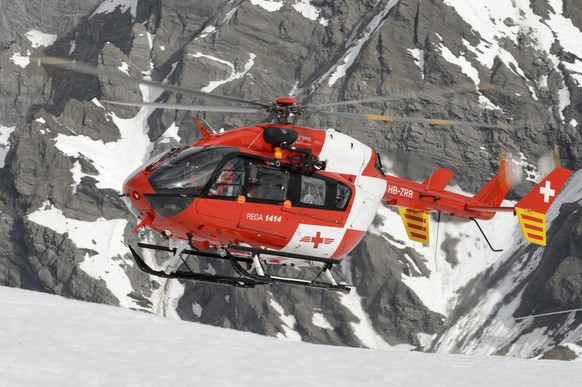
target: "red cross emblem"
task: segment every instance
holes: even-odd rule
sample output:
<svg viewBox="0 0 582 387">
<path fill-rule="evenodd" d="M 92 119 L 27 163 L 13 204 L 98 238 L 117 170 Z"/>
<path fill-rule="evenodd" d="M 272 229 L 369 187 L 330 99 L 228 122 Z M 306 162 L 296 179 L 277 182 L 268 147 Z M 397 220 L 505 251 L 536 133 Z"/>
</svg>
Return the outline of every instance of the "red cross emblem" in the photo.
<svg viewBox="0 0 582 387">
<path fill-rule="evenodd" d="M 322 233 L 318 231 L 314 237 L 309 236 L 301 237 L 300 242 L 313 243 L 314 245 L 314 249 L 318 248 L 320 244 L 331 244 L 336 239 L 332 238 L 322 238 L 321 234 Z"/>
</svg>

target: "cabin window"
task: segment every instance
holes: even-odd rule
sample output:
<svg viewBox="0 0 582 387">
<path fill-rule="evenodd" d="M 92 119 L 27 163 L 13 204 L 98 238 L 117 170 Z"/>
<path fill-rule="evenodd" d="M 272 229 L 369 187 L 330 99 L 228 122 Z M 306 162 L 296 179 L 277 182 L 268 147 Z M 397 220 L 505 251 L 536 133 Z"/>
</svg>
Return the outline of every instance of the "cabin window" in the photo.
<svg viewBox="0 0 582 387">
<path fill-rule="evenodd" d="M 293 204 L 299 207 L 316 208 L 327 210 L 338 210 L 342 211 L 346 209 L 351 196 L 351 189 L 346 185 L 334 179 L 315 174 L 311 175 L 304 175 L 294 174 L 288 196 L 293 202 Z"/>
<path fill-rule="evenodd" d="M 306 204 L 317 206 L 325 206 L 326 190 L 326 183 L 324 180 L 310 176 L 301 175 L 301 185 L 300 202 Z"/>
<path fill-rule="evenodd" d="M 281 202 L 285 200 L 289 181 L 289 173 L 287 170 L 271 167 L 255 162 L 251 162 L 249 165 L 249 177 L 247 187 L 247 197 L 252 200 L 264 200 Z"/>
</svg>

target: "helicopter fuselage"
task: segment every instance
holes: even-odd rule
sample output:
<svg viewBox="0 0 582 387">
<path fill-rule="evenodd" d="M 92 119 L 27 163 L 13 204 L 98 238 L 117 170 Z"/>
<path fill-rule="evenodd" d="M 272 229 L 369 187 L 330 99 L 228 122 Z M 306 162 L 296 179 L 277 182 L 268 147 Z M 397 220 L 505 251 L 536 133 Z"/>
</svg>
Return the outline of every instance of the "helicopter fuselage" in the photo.
<svg viewBox="0 0 582 387">
<path fill-rule="evenodd" d="M 187 241 L 192 247 L 202 250 L 236 245 L 273 250 L 318 258 L 339 260 L 351 251 L 361 240 L 372 222 L 385 193 L 387 184 L 376 152 L 362 143 L 333 129 L 321 130 L 299 127 L 287 124 L 261 124 L 212 135 L 203 131 L 204 137 L 191 146 L 170 151 L 141 167 L 127 179 L 122 190 L 129 206 L 141 221 L 139 226 L 146 226 L 171 238 Z M 292 131 L 298 134 L 292 145 L 283 144 L 279 147 L 265 141 L 264 133 L 269 127 L 277 131 Z M 285 263 L 290 259 L 274 255 L 266 261 L 273 263 Z"/>
</svg>

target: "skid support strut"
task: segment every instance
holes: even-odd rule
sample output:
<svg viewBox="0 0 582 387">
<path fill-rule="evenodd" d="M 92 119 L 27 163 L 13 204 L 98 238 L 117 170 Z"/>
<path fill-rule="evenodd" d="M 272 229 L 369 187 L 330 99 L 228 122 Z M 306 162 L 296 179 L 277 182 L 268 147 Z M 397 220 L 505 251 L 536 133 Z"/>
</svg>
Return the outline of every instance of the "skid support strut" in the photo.
<svg viewBox="0 0 582 387">
<path fill-rule="evenodd" d="M 188 249 L 181 245 L 177 247 L 168 247 L 142 243 L 137 244 L 143 249 L 171 252 L 171 264 L 163 271 L 154 270 L 147 264 L 134 248 L 130 246 L 130 250 L 138 266 L 145 272 L 151 275 L 166 278 L 172 278 L 222 284 L 240 287 L 253 287 L 257 285 L 284 284 L 325 289 L 344 292 L 348 292 L 353 288 L 349 285 L 338 283 L 333 276 L 330 269 L 335 261 L 317 257 L 313 257 L 297 254 L 280 252 L 266 249 L 255 249 L 243 246 L 229 246 L 218 253 L 199 251 Z M 316 264 L 323 264 L 323 270 L 313 279 L 307 279 L 277 276 L 268 274 L 262 266 L 260 256 L 262 254 L 298 259 Z M 204 258 L 229 261 L 233 270 L 238 276 L 231 275 L 227 276 L 195 272 L 186 264 L 187 270 L 178 270 L 179 259 L 185 261 L 185 257 L 194 259 Z M 326 281 L 318 280 L 322 271 L 325 275 Z M 244 268 L 241 264 L 245 264 L 251 271 Z"/>
<path fill-rule="evenodd" d="M 253 255 L 253 262 L 252 266 L 257 274 L 257 275 L 261 276 L 265 276 L 265 273 L 259 260 L 257 255 Z"/>
<path fill-rule="evenodd" d="M 174 240 L 170 239 L 170 248 L 173 252 L 173 253 L 164 272 L 168 274 L 174 273 L 178 268 L 182 259 L 181 255 L 188 245 L 184 242 L 179 242 L 176 248 L 173 247 L 173 241 Z"/>
</svg>

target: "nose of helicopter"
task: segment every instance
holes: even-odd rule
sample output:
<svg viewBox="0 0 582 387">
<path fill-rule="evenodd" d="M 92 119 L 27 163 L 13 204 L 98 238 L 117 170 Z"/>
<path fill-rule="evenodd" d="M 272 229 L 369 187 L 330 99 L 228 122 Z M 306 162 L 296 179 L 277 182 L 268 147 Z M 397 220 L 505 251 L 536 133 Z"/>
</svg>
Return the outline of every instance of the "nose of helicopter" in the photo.
<svg viewBox="0 0 582 387">
<path fill-rule="evenodd" d="M 144 196 L 144 183 L 147 184 L 147 180 L 143 175 L 140 169 L 128 177 L 124 182 L 122 188 L 122 193 L 121 197 L 128 208 L 138 219 L 144 219 L 152 210 Z"/>
<path fill-rule="evenodd" d="M 177 188 L 172 186 L 167 180 L 168 176 L 174 177 L 175 169 L 171 168 L 156 168 L 150 171 L 143 168 L 137 172 L 128 177 L 123 185 L 122 192 L 122 196 L 125 203 L 128 208 L 140 221 L 139 227 L 147 225 L 155 229 L 163 225 L 159 222 L 165 219 L 172 218 L 182 213 L 193 203 L 196 196 L 192 188 Z"/>
<path fill-rule="evenodd" d="M 183 214 L 191 210 L 196 198 L 200 196 L 212 177 L 215 170 L 224 157 L 236 151 L 236 148 L 222 147 L 184 147 L 171 150 L 138 168 L 134 173 L 127 178 L 123 185 L 122 196 L 127 206 L 140 221 L 138 228 L 147 225 L 151 228 L 158 231 L 172 225 L 176 226 L 181 221 L 175 222 L 177 216 L 189 217 L 193 214 Z"/>
</svg>

